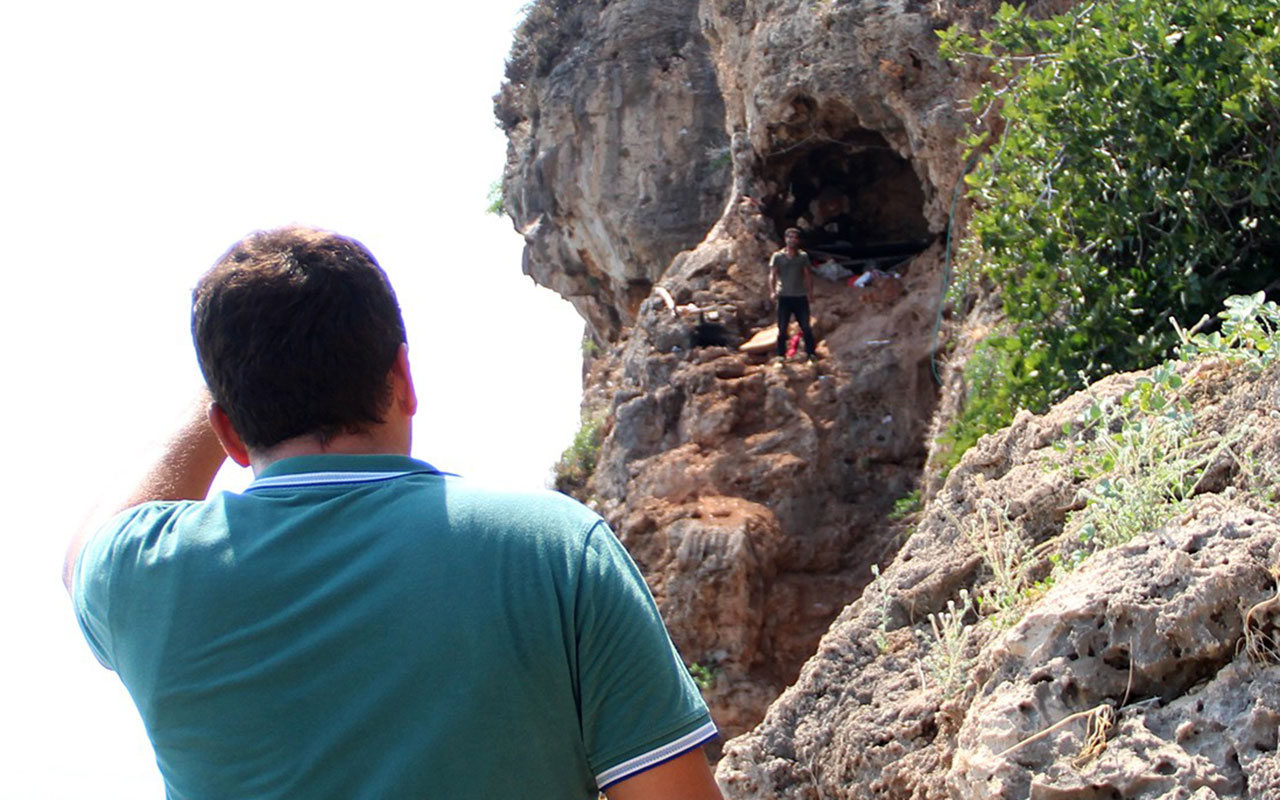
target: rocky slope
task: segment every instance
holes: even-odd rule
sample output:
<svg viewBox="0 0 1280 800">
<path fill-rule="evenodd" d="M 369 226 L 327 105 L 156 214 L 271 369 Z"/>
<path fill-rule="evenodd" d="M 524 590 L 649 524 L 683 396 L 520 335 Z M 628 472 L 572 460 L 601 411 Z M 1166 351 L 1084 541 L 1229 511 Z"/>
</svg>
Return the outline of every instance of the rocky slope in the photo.
<svg viewBox="0 0 1280 800">
<path fill-rule="evenodd" d="M 881 579 L 843 611 L 794 685 L 774 704 L 762 726 L 729 744 L 718 774 L 731 797 L 1056 798 L 1263 798 L 1280 796 L 1276 735 L 1280 716 L 1280 662 L 1276 570 L 1280 553 L 1280 518 L 1274 514 L 1280 422 L 1280 374 L 1209 362 L 1184 370 L 1194 421 L 1188 440 L 1206 457 L 1196 493 L 1170 520 L 1084 560 L 1073 572 L 1062 569 L 1082 547 L 1084 499 L 1099 486 L 1082 468 L 1090 451 L 1063 445 L 1079 435 L 1088 409 L 1134 387 L 1135 375 L 1111 377 L 1038 418 L 1024 413 L 1009 429 L 985 438 L 963 458 Z M 1012 598 L 1002 590 L 1001 563 L 1022 577 Z M 985 599 L 966 612 L 964 597 Z"/>
<path fill-rule="evenodd" d="M 982 331 L 982 312 L 952 321 L 943 305 L 947 227 L 963 163 L 957 139 L 966 128 L 962 102 L 982 76 L 949 67 L 937 57 L 935 29 L 950 24 L 982 25 L 994 3 L 897 0 L 539 0 L 544 14 L 518 38 L 496 108 L 511 143 L 504 184 L 506 207 L 527 241 L 525 271 L 575 303 L 600 354 L 588 360 L 584 410 L 605 419 L 606 436 L 583 496 L 605 515 L 645 571 L 682 653 L 709 675 L 708 701 L 729 742 L 719 775 L 731 797 L 956 797 L 1265 796 L 1274 742 L 1264 736 L 1274 694 L 1268 670 L 1234 654 L 1243 624 L 1234 604 L 1269 597 L 1275 533 L 1270 516 L 1226 496 L 1249 481 L 1225 465 L 1186 520 L 1089 561 L 994 624 L 971 609 L 956 619 L 953 663 L 965 664 L 964 677 L 943 682 L 928 615 L 989 589 L 991 568 L 979 553 L 991 530 L 1038 550 L 1025 563 L 1036 581 L 1050 574 L 1047 547 L 1069 555 L 1077 531 L 1067 520 L 1085 486 L 1052 446 L 1055 433 L 1092 399 L 1075 399 L 1043 419 L 1023 417 L 1004 435 L 984 441 L 938 490 L 912 535 L 886 517 L 896 500 L 922 484 L 930 432 L 949 411 L 956 372 L 934 358 L 941 347 L 961 355 Z M 820 278 L 815 304 L 820 360 L 778 368 L 736 346 L 771 322 L 764 264 L 788 224 L 806 229 L 806 245 L 899 273 L 861 290 Z M 1106 703 L 1115 717 L 1109 749 L 1076 767 L 1085 711 L 1100 720 Z M 884 565 L 884 575 L 868 588 L 874 564 Z M 1129 377 L 1094 390 L 1119 392 Z M 1248 383 L 1265 394 L 1269 378 Z"/>
</svg>

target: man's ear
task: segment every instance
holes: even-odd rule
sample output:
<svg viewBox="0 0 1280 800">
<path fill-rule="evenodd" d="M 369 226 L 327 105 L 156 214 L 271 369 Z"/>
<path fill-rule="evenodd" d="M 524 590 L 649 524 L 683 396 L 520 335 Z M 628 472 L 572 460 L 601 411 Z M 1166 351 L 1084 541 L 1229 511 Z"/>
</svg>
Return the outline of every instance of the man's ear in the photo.
<svg viewBox="0 0 1280 800">
<path fill-rule="evenodd" d="M 210 424 L 223 448 L 231 459 L 241 467 L 247 467 L 250 463 L 249 453 L 241 438 L 235 429 L 226 413 L 215 401 L 209 405 L 209 415 Z"/>
<path fill-rule="evenodd" d="M 418 403 L 410 369 L 407 352 L 407 344 L 401 342 L 392 367 L 392 376 L 394 397 L 393 401 L 398 404 L 401 411 L 411 418 L 416 412 Z"/>
</svg>

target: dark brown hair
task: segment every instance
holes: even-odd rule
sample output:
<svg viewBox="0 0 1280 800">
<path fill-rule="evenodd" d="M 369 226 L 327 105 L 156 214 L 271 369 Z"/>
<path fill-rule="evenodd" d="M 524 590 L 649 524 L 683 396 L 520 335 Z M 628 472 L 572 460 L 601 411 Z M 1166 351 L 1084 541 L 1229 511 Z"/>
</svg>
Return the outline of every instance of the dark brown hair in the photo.
<svg viewBox="0 0 1280 800">
<path fill-rule="evenodd" d="M 214 400 L 222 407 L 248 449 L 261 451 L 290 438 L 310 433 L 326 440 L 338 434 L 359 432 L 382 421 L 391 399 L 388 376 L 406 332 L 393 288 L 374 257 L 359 241 L 326 231 L 299 226 L 252 233 L 231 247 L 200 280 L 193 293 L 192 328 L 199 363 Z"/>
</svg>

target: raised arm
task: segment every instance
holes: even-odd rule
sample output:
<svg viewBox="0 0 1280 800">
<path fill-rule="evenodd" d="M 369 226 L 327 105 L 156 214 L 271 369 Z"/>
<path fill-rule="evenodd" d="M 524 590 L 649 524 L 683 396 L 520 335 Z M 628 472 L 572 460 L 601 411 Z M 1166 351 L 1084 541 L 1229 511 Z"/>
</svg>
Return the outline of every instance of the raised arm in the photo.
<svg viewBox="0 0 1280 800">
<path fill-rule="evenodd" d="M 722 795 L 715 781 L 702 748 L 697 748 L 680 756 L 611 786 L 604 792 L 609 800 L 722 800 Z"/>
<path fill-rule="evenodd" d="M 94 531 L 115 513 L 145 502 L 161 500 L 203 499 L 227 455 L 208 421 L 211 403 L 207 390 L 202 389 L 191 405 L 177 429 L 167 439 L 141 475 L 121 497 L 109 497 L 103 500 L 76 533 L 68 548 L 63 569 L 63 580 L 69 591 L 75 565 L 81 551 Z"/>
</svg>

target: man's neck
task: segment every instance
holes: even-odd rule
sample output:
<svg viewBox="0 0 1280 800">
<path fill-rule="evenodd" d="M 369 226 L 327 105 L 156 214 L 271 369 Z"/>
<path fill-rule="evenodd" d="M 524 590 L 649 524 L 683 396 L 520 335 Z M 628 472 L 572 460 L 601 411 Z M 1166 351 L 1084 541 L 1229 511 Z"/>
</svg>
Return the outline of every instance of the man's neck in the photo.
<svg viewBox="0 0 1280 800">
<path fill-rule="evenodd" d="M 351 434 L 342 434 L 326 439 L 314 434 L 307 434 L 283 441 L 263 451 L 250 451 L 250 461 L 255 475 L 274 463 L 287 458 L 312 455 L 410 455 L 410 440 L 407 431 L 401 432 L 380 426 L 371 431 Z"/>
</svg>

